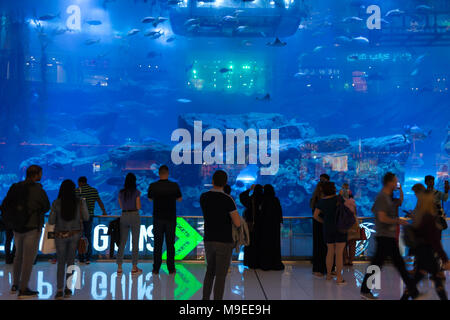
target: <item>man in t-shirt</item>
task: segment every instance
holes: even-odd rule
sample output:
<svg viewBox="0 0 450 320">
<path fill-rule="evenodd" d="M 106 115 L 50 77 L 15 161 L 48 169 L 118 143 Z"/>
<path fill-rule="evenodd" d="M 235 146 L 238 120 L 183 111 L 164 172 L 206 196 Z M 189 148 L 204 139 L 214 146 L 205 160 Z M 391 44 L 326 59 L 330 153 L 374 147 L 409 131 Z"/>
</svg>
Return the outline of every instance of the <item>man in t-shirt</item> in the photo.
<svg viewBox="0 0 450 320">
<path fill-rule="evenodd" d="M 107 215 L 104 205 L 99 195 L 98 190 L 90 186 L 86 177 L 83 176 L 78 178 L 78 185 L 79 187 L 76 191 L 77 195 L 85 199 L 90 217 L 88 221 L 83 221 L 83 232 L 88 241 L 88 248 L 87 253 L 83 255 L 79 255 L 79 259 L 80 263 L 90 264 L 90 261 L 92 253 L 92 234 L 93 220 L 95 209 L 95 205 L 97 202 L 102 211 L 103 215 Z"/>
<path fill-rule="evenodd" d="M 407 272 L 404 261 L 401 255 L 396 238 L 396 231 L 397 225 L 407 225 L 406 221 L 399 218 L 396 205 L 393 201 L 393 193 L 397 186 L 397 178 L 394 173 L 388 172 L 383 178 L 383 187 L 377 196 L 371 211 L 375 214 L 376 240 L 376 252 L 371 261 L 371 265 L 376 265 L 381 269 L 387 256 L 391 256 L 395 267 L 400 274 L 404 282 L 411 297 L 416 298 L 420 295 L 417 288 Z M 368 278 L 373 274 L 366 272 L 361 288 L 361 298 L 372 300 L 376 299 L 371 292 L 367 285 Z"/>
<path fill-rule="evenodd" d="M 207 268 L 203 285 L 203 300 L 209 300 L 214 282 L 214 300 L 222 300 L 223 296 L 226 276 L 231 262 L 233 244 L 232 233 L 232 224 L 239 228 L 240 224 L 240 217 L 233 199 L 230 195 L 224 193 L 223 189 L 227 182 L 227 174 L 221 170 L 217 170 L 213 176 L 213 188 L 209 191 L 202 194 L 200 198 L 200 203 L 204 218 L 204 239 Z"/>
<path fill-rule="evenodd" d="M 162 249 L 164 238 L 165 238 L 167 250 L 167 265 L 169 273 L 172 274 L 176 272 L 174 258 L 175 260 L 175 249 L 176 211 L 176 201 L 182 201 L 182 195 L 179 187 L 177 183 L 169 180 L 169 170 L 166 165 L 162 165 L 159 169 L 159 174 L 160 180 L 150 184 L 148 191 L 148 196 L 149 200 L 153 201 L 153 222 L 154 248 L 153 257 L 154 255 L 153 273 L 158 275 L 162 262 Z"/>
</svg>

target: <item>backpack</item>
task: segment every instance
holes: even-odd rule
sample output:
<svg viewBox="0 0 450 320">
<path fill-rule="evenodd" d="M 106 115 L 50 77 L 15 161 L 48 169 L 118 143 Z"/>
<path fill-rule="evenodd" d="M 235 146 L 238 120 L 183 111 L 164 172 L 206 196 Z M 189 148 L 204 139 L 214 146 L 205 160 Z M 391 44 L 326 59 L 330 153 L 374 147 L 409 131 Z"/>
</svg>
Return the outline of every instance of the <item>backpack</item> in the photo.
<svg viewBox="0 0 450 320">
<path fill-rule="evenodd" d="M 2 220 L 5 228 L 19 232 L 23 231 L 30 217 L 28 210 L 27 202 L 28 198 L 29 185 L 23 182 L 12 184 L 9 190 L 0 207 L 1 211 Z"/>
<path fill-rule="evenodd" d="M 338 197 L 337 201 L 336 216 L 336 225 L 339 232 L 343 233 L 347 233 L 348 230 L 354 225 L 356 221 L 354 215 L 354 213 L 346 206 L 345 206 L 343 197 L 339 196 Z"/>
</svg>

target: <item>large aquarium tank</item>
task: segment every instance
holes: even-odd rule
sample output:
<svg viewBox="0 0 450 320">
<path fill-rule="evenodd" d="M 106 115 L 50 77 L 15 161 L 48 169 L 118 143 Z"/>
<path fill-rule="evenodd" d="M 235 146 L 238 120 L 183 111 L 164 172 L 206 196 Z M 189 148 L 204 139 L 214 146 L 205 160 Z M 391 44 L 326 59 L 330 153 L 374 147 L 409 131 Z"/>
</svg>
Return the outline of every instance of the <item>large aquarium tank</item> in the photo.
<svg viewBox="0 0 450 320">
<path fill-rule="evenodd" d="M 55 200 L 61 181 L 86 176 L 90 184 L 98 189 L 109 214 L 119 214 L 117 195 L 128 172 L 136 173 L 139 191 L 145 194 L 150 183 L 157 180 L 159 165 L 169 165 L 171 178 L 179 183 L 184 198 L 177 208 L 179 216 L 200 216 L 199 195 L 210 187 L 213 172 L 220 167 L 228 173 L 233 195 L 239 205 L 239 193 L 256 183 L 273 185 L 281 202 L 284 216 L 311 216 L 309 201 L 321 173 L 328 173 L 339 189 L 347 182 L 358 204 L 359 216 L 372 216 L 370 209 L 384 173 L 390 170 L 399 176 L 406 195 L 404 209 L 412 209 L 415 204 L 411 188 L 428 174 L 436 176 L 436 187 L 441 190 L 449 172 L 450 140 L 450 2 L 443 0 L 203 0 L 20 0 L 0 2 L 0 200 L 4 197 L 11 184 L 24 178 L 26 166 L 37 163 L 45 169 L 42 183 L 51 200 Z M 152 203 L 143 198 L 143 214 L 152 215 Z"/>
</svg>

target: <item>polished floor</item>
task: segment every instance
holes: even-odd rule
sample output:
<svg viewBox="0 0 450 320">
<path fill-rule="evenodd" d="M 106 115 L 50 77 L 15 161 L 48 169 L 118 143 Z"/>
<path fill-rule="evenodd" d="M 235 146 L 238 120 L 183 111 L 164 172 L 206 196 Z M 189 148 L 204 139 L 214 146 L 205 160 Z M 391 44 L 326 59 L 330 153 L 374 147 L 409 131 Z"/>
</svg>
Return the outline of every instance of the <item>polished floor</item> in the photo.
<svg viewBox="0 0 450 320">
<path fill-rule="evenodd" d="M 166 267 L 162 268 L 161 273 L 157 276 L 151 275 L 152 266 L 151 262 L 144 262 L 139 265 L 144 270 L 140 276 L 131 276 L 131 265 L 124 263 L 124 272 L 121 277 L 117 277 L 116 266 L 113 262 L 98 262 L 87 265 L 79 265 L 81 277 L 72 279 L 72 284 L 76 287 L 74 296 L 70 299 L 109 300 L 140 300 L 144 299 L 165 300 L 199 300 L 202 296 L 202 285 L 205 268 L 205 264 L 198 262 L 177 263 L 177 275 L 168 275 Z M 360 300 L 359 289 L 365 268 L 368 264 L 362 263 L 356 264 L 352 267 L 345 267 L 344 276 L 348 283 L 346 286 L 336 286 L 334 282 L 323 279 L 314 278 L 311 273 L 311 265 L 307 262 L 286 263 L 285 271 L 274 271 L 266 272 L 259 270 L 249 270 L 239 263 L 233 263 L 227 278 L 224 299 L 229 300 L 336 300 Z M 34 266 L 30 287 L 40 292 L 38 299 L 53 299 L 55 293 L 56 267 L 48 262 L 39 262 Z M 375 291 L 380 299 L 391 300 L 397 300 L 401 296 L 403 284 L 398 274 L 392 266 L 388 265 L 382 270 L 381 283 L 381 290 Z M 0 299 L 18 299 L 9 293 L 12 281 L 12 266 L 0 262 Z M 437 299 L 432 283 L 428 280 L 421 282 L 419 290 L 426 293 L 425 299 Z M 447 281 L 447 292 L 450 287 Z"/>
</svg>

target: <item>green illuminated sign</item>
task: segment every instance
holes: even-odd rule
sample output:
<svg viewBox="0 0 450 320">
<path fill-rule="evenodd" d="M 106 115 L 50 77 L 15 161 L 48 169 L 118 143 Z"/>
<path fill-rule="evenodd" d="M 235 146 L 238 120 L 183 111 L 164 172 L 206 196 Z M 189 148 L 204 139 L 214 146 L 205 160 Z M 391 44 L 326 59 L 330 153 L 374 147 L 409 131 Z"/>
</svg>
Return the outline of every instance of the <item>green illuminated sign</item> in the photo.
<svg viewBox="0 0 450 320">
<path fill-rule="evenodd" d="M 200 283 L 194 275 L 181 264 L 177 264 L 176 268 L 177 272 L 174 279 L 176 287 L 174 291 L 174 300 L 188 300 L 202 287 L 202 283 Z M 167 266 L 163 265 L 161 268 L 163 272 L 168 273 Z"/>
<path fill-rule="evenodd" d="M 181 260 L 185 258 L 203 239 L 201 235 L 184 219 L 180 217 L 177 217 L 177 224 L 175 234 L 178 239 L 176 240 L 175 245 L 175 260 Z M 162 259 L 167 259 L 167 250 L 163 254 Z"/>
</svg>

